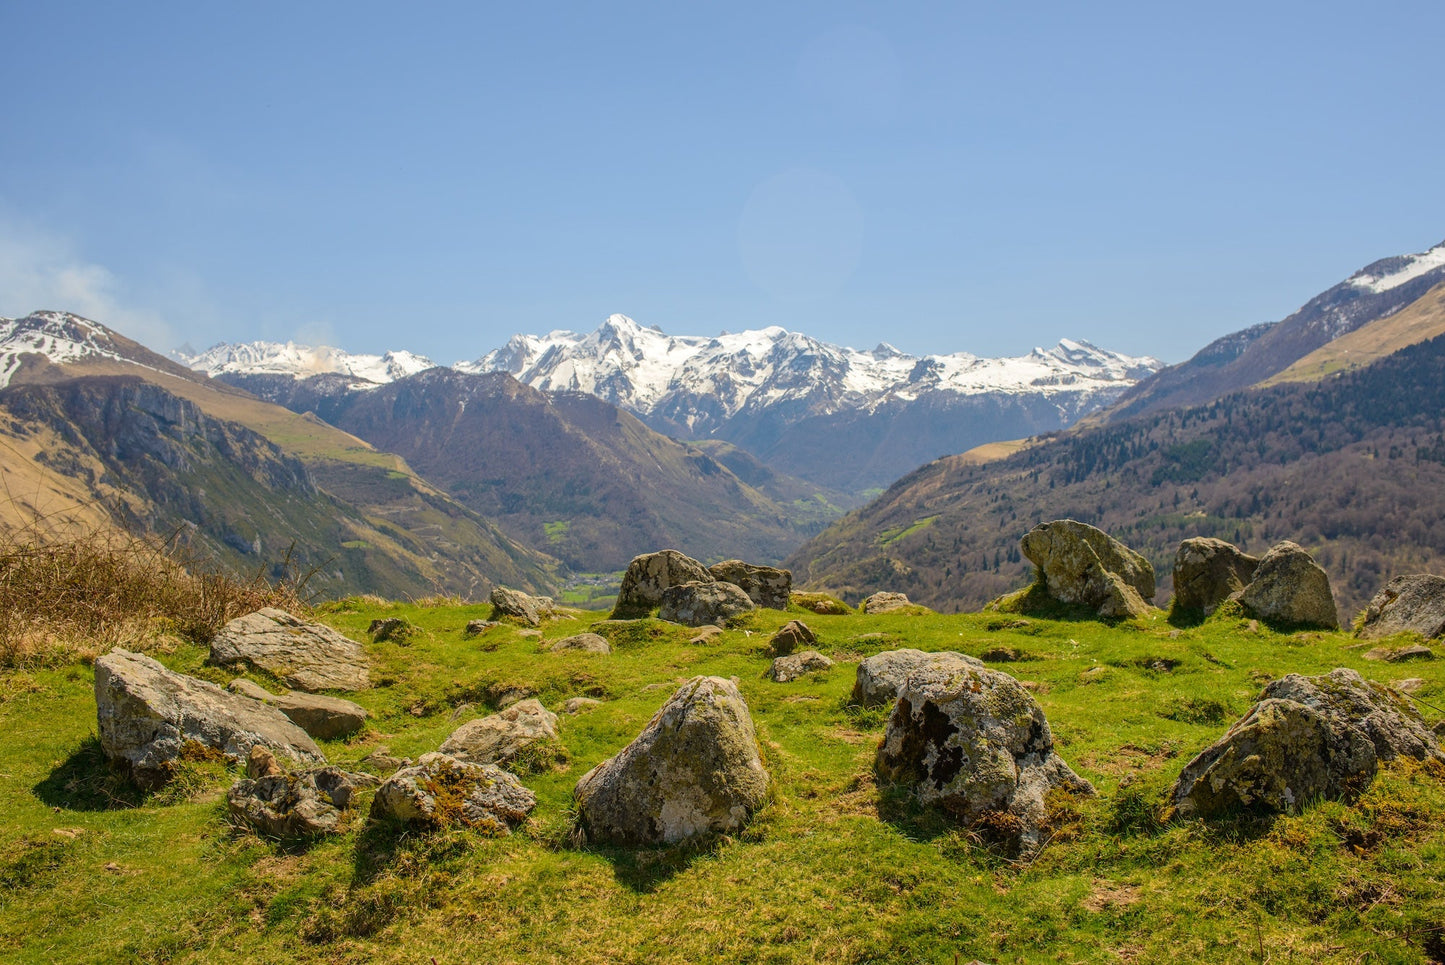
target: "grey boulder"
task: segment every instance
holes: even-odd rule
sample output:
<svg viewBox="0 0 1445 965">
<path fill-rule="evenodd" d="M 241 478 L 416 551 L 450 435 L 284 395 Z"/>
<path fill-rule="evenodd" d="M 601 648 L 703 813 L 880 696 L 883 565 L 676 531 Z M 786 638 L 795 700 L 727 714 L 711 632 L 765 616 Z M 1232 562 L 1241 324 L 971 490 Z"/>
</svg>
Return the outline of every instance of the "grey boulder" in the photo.
<svg viewBox="0 0 1445 965">
<path fill-rule="evenodd" d="M 276 774 L 240 780 L 233 785 L 227 795 L 228 812 L 233 822 L 251 827 L 264 836 L 284 840 L 295 839 L 343 831 L 344 817 L 360 790 L 377 787 L 382 782 L 370 775 L 349 773 L 337 767 L 324 767 L 293 774 Z"/>
<path fill-rule="evenodd" d="M 422 756 L 415 765 L 402 768 L 383 782 L 373 799 L 370 814 L 375 819 L 395 821 L 430 829 L 458 826 L 496 836 L 504 836 L 526 819 L 537 803 L 535 795 L 514 776 L 494 765 L 461 761 L 444 754 L 431 753 Z"/>
<path fill-rule="evenodd" d="M 693 627 L 707 625 L 724 626 L 730 619 L 757 609 L 751 599 L 741 588 L 729 583 L 709 582 L 690 582 L 667 588 L 663 593 L 658 615 L 660 619 Z"/>
<path fill-rule="evenodd" d="M 1234 596 L 1248 613 L 1266 623 L 1291 627 L 1315 627 L 1335 630 L 1339 627 L 1338 612 L 1327 575 L 1300 546 L 1290 541 L 1282 541 L 1271 548 L 1261 560 L 1249 584 Z"/>
<path fill-rule="evenodd" d="M 811 673 L 818 672 L 831 668 L 834 664 L 832 660 L 815 650 L 808 650 L 778 657 L 772 661 L 768 674 L 769 679 L 779 683 L 786 683 Z"/>
<path fill-rule="evenodd" d="M 1103 619 L 1110 620 L 1144 616 L 1149 612 L 1156 588 L 1153 568 L 1146 559 L 1097 528 L 1070 518 L 1039 524 L 1021 538 L 1022 553 L 1040 569 L 1047 594 L 1055 600 L 1090 607 Z"/>
<path fill-rule="evenodd" d="M 729 560 L 715 564 L 707 569 L 715 581 L 731 583 L 742 588 L 757 607 L 784 610 L 788 607 L 792 586 L 792 574 L 789 570 L 746 563 L 740 560 Z"/>
<path fill-rule="evenodd" d="M 494 588 L 490 596 L 490 601 L 493 607 L 492 620 L 505 617 L 521 621 L 531 627 L 537 627 L 544 619 L 555 615 L 555 603 L 551 598 L 542 596 L 533 596 L 514 589 L 499 586 Z"/>
<path fill-rule="evenodd" d="M 1232 595 L 1249 584 L 1260 561 L 1257 557 L 1246 554 L 1232 544 L 1215 538 L 1201 537 L 1182 540 L 1176 554 L 1173 575 L 1175 609 L 1181 611 L 1198 611 L 1207 616 Z"/>
<path fill-rule="evenodd" d="M 190 742 L 218 751 L 244 762 L 257 744 L 297 763 L 325 763 L 325 758 L 309 736 L 278 710 L 257 701 L 228 692 L 211 683 L 171 671 L 152 658 L 117 648 L 95 662 L 95 693 L 100 740 L 107 759 L 128 772 L 136 785 L 149 791 L 168 781 L 174 763 Z"/>
<path fill-rule="evenodd" d="M 801 646 L 808 646 L 817 642 L 816 635 L 802 621 L 792 620 L 787 623 L 771 638 L 769 646 L 771 653 L 777 656 L 785 656 L 792 653 Z"/>
<path fill-rule="evenodd" d="M 881 652 L 865 659 L 859 664 L 851 697 L 852 704 L 868 707 L 890 704 L 897 699 L 909 674 L 920 669 L 935 669 L 945 672 L 956 672 L 984 668 L 984 664 L 976 658 L 952 651 L 926 653 L 912 648 Z"/>
<path fill-rule="evenodd" d="M 664 591 L 670 587 L 692 582 L 714 582 L 714 578 L 702 564 L 678 551 L 670 549 L 634 557 L 626 570 L 611 617 L 615 619 L 631 619 L 645 617 L 661 605 Z"/>
<path fill-rule="evenodd" d="M 597 633 L 585 632 L 556 640 L 548 649 L 552 653 L 578 652 L 594 654 L 609 654 L 611 650 L 610 645 L 606 639 Z"/>
<path fill-rule="evenodd" d="M 1445 636 L 1445 578 L 1428 574 L 1418 574 L 1393 578 L 1373 597 L 1365 610 L 1357 636 L 1364 639 L 1374 639 L 1406 632 L 1418 633 L 1427 640 Z"/>
<path fill-rule="evenodd" d="M 910 608 L 914 605 L 904 593 L 881 591 L 868 596 L 861 604 L 861 609 L 864 614 L 871 615 L 902 611 Z"/>
<path fill-rule="evenodd" d="M 708 833 L 736 831 L 767 801 L 769 778 L 761 760 L 754 727 L 746 703 L 733 682 L 722 678 L 698 676 L 678 689 L 631 744 L 581 777 L 574 791 L 580 828 L 589 840 L 632 846 L 670 844 Z"/>
<path fill-rule="evenodd" d="M 1358 793 L 1374 778 L 1379 762 L 1404 757 L 1445 761 L 1436 739 L 1407 700 L 1363 678 L 1353 670 L 1341 668 L 1316 678 L 1292 674 L 1268 684 L 1255 706 L 1220 739 L 1186 764 L 1170 795 L 1180 817 L 1209 817 L 1238 808 L 1291 812 L 1313 798 Z"/>
<path fill-rule="evenodd" d="M 1057 788 L 1078 795 L 1093 795 L 1093 786 L 1074 772 L 1055 752 L 1049 725 L 1037 701 L 1012 677 L 990 669 L 962 664 L 953 667 L 927 666 L 912 670 L 903 684 L 875 760 L 879 777 L 909 787 L 923 804 L 943 809 L 965 824 L 983 828 L 1020 854 L 1036 852 L 1050 821 L 1044 798 Z"/>
<path fill-rule="evenodd" d="M 247 664 L 268 672 L 284 681 L 288 687 L 308 691 L 329 689 L 358 690 L 368 686 L 369 663 L 362 646 L 324 624 L 301 619 L 276 608 L 264 608 L 227 622 L 211 642 L 208 662 L 217 665 Z"/>
<path fill-rule="evenodd" d="M 368 715 L 366 710 L 354 702 L 326 695 L 297 693 L 273 694 L 252 681 L 239 677 L 227 686 L 231 692 L 255 699 L 275 707 L 315 739 L 334 739 L 354 733 L 362 727 Z"/>
<path fill-rule="evenodd" d="M 462 760 L 477 763 L 506 764 L 531 747 L 557 738 L 558 717 L 533 697 L 518 701 L 495 714 L 466 723 L 454 731 L 440 747 L 440 753 Z"/>
</svg>

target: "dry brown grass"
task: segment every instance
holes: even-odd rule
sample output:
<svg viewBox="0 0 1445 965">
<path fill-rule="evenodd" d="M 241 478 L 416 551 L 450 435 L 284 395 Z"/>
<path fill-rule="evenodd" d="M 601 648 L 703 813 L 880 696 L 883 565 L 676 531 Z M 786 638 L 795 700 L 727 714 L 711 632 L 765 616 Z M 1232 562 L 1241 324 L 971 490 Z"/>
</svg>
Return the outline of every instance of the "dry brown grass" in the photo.
<svg viewBox="0 0 1445 965">
<path fill-rule="evenodd" d="M 241 580 L 205 561 L 187 558 L 174 543 L 102 529 L 58 542 L 40 538 L 33 529 L 0 537 L 0 668 L 45 665 L 75 659 L 90 660 L 116 646 L 140 648 L 171 636 L 207 643 L 227 620 L 267 605 L 298 612 L 307 609 L 301 594 L 305 577 L 272 581 L 259 574 Z"/>
</svg>

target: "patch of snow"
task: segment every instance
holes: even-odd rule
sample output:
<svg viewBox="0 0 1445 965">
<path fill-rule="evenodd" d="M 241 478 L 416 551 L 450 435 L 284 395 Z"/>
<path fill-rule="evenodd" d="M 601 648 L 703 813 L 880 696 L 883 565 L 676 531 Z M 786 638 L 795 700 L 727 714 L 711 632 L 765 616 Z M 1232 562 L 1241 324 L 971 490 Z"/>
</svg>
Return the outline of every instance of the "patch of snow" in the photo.
<svg viewBox="0 0 1445 965">
<path fill-rule="evenodd" d="M 79 316 L 64 312 L 41 311 L 22 318 L 0 319 L 0 388 L 7 386 L 20 368 L 26 355 L 42 355 L 54 364 L 62 365 L 90 358 L 105 358 L 128 362 L 154 371 L 153 367 L 143 365 L 118 351 L 113 334 L 102 325 Z"/>
<path fill-rule="evenodd" d="M 1388 291 L 1445 265 L 1445 243 L 1423 253 L 1407 256 L 1405 265 L 1393 271 L 1379 275 L 1373 275 L 1362 272 L 1348 279 L 1351 285 L 1377 293 Z"/>
</svg>

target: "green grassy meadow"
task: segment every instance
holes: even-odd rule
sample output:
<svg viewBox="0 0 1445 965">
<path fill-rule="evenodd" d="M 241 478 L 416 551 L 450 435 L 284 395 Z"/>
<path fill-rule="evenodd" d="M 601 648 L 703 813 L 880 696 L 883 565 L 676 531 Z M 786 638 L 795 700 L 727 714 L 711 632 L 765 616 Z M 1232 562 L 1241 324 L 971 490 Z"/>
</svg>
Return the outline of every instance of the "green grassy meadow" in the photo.
<svg viewBox="0 0 1445 965">
<path fill-rule="evenodd" d="M 599 697 L 604 704 L 561 720 L 562 748 L 522 777 L 540 800 L 529 824 L 507 839 L 460 831 L 396 834 L 357 816 L 347 835 L 285 846 L 228 826 L 223 793 L 237 774 L 212 761 L 186 765 L 170 787 L 144 798 L 108 773 L 98 746 L 91 668 L 83 662 L 0 672 L 0 960 L 22 962 L 920 962 L 1425 962 L 1445 958 L 1445 771 L 1394 764 L 1356 802 L 1313 801 L 1299 815 L 1183 823 L 1164 821 L 1167 790 L 1186 762 L 1244 713 L 1270 678 L 1348 666 L 1381 683 L 1422 676 L 1421 710 L 1432 723 L 1445 715 L 1445 670 L 1439 660 L 1395 665 L 1363 661 L 1364 648 L 1345 633 L 1277 634 L 1228 615 L 1189 628 L 1156 619 L 1117 626 L 1001 614 L 837 616 L 760 611 L 706 645 L 689 644 L 693 631 L 653 619 L 610 630 L 612 655 L 548 654 L 544 646 L 606 617 L 588 610 L 546 625 L 541 640 L 508 625 L 466 638 L 465 622 L 490 615 L 488 605 L 407 605 L 355 599 L 322 607 L 320 617 L 359 641 L 376 616 L 403 616 L 421 629 L 404 643 L 371 644 L 373 688 L 350 696 L 371 711 L 370 727 L 347 741 L 320 742 L 331 761 L 354 769 L 378 746 L 411 758 L 436 748 L 457 725 L 490 712 L 501 693 L 522 687 L 554 709 L 571 696 Z M 1100 792 L 1065 815 L 1049 845 L 1031 863 L 1014 863 L 896 789 L 876 786 L 871 766 L 887 713 L 847 707 L 857 660 L 897 647 L 964 651 L 1028 683 L 1048 715 L 1061 755 Z M 580 775 L 630 742 L 680 682 L 700 673 L 739 677 L 773 782 L 773 800 L 743 833 L 686 847 L 633 851 L 579 845 L 572 836 L 571 791 Z M 765 680 L 767 638 L 790 618 L 805 620 L 837 667 L 786 685 Z M 151 651 L 170 667 L 224 684 L 230 673 L 203 665 L 205 649 L 174 641 Z"/>
</svg>

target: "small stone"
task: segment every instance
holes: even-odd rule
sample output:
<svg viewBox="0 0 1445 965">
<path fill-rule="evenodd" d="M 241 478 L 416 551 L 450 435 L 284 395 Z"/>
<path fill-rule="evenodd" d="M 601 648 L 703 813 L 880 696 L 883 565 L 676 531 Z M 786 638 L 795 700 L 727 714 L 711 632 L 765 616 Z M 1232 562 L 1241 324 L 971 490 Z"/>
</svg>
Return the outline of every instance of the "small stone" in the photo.
<svg viewBox="0 0 1445 965">
<path fill-rule="evenodd" d="M 801 620 L 792 620 L 783 626 L 770 640 L 770 652 L 776 656 L 785 656 L 792 653 L 800 647 L 813 645 L 817 643 L 816 635 Z"/>
<path fill-rule="evenodd" d="M 592 698 L 579 696 L 570 698 L 562 705 L 561 712 L 570 715 L 575 715 L 592 708 L 601 705 L 602 701 Z"/>
<path fill-rule="evenodd" d="M 498 621 L 479 619 L 468 621 L 464 630 L 464 635 L 469 637 L 479 635 L 495 627 L 500 625 Z"/>
<path fill-rule="evenodd" d="M 861 607 L 863 614 L 872 615 L 888 613 L 909 609 L 912 605 L 908 597 L 901 593 L 884 591 L 875 593 L 865 599 Z"/>
<path fill-rule="evenodd" d="M 689 643 L 693 645 L 704 645 L 712 642 L 724 633 L 723 628 L 713 625 L 707 625 L 700 628 L 696 634 L 690 639 Z"/>
<path fill-rule="evenodd" d="M 246 772 L 248 777 L 255 779 L 265 777 L 278 776 L 284 774 L 284 770 L 275 757 L 267 748 L 259 744 L 252 746 L 247 759 Z"/>
<path fill-rule="evenodd" d="M 773 660 L 768 675 L 771 680 L 780 683 L 786 683 L 810 673 L 823 671 L 833 667 L 833 661 L 815 650 L 808 650 L 789 655 L 780 656 Z"/>
<path fill-rule="evenodd" d="M 1394 690 L 1409 695 L 1413 695 L 1421 691 L 1426 685 L 1426 681 L 1422 678 L 1408 678 L 1395 682 L 1392 686 Z"/>
<path fill-rule="evenodd" d="M 369 625 L 368 632 L 374 642 L 380 642 L 389 641 L 400 644 L 407 642 L 418 628 L 405 619 L 396 617 L 373 620 Z"/>
<path fill-rule="evenodd" d="M 557 738 L 557 716 L 535 699 L 525 699 L 500 712 L 463 725 L 451 734 L 439 749 L 440 753 L 476 763 L 505 764 L 533 745 Z"/>
<path fill-rule="evenodd" d="M 1397 648 L 1375 648 L 1363 654 L 1363 659 L 1395 663 L 1416 660 L 1429 660 L 1434 659 L 1434 653 L 1427 646 L 1416 644 Z"/>
<path fill-rule="evenodd" d="M 587 632 L 559 639 L 548 648 L 551 653 L 576 652 L 605 655 L 611 652 L 610 645 L 605 638 L 595 633 Z"/>
<path fill-rule="evenodd" d="M 992 647 L 980 655 L 982 661 L 993 663 L 1006 663 L 1017 662 L 1023 659 L 1023 653 L 1014 647 Z"/>
</svg>

